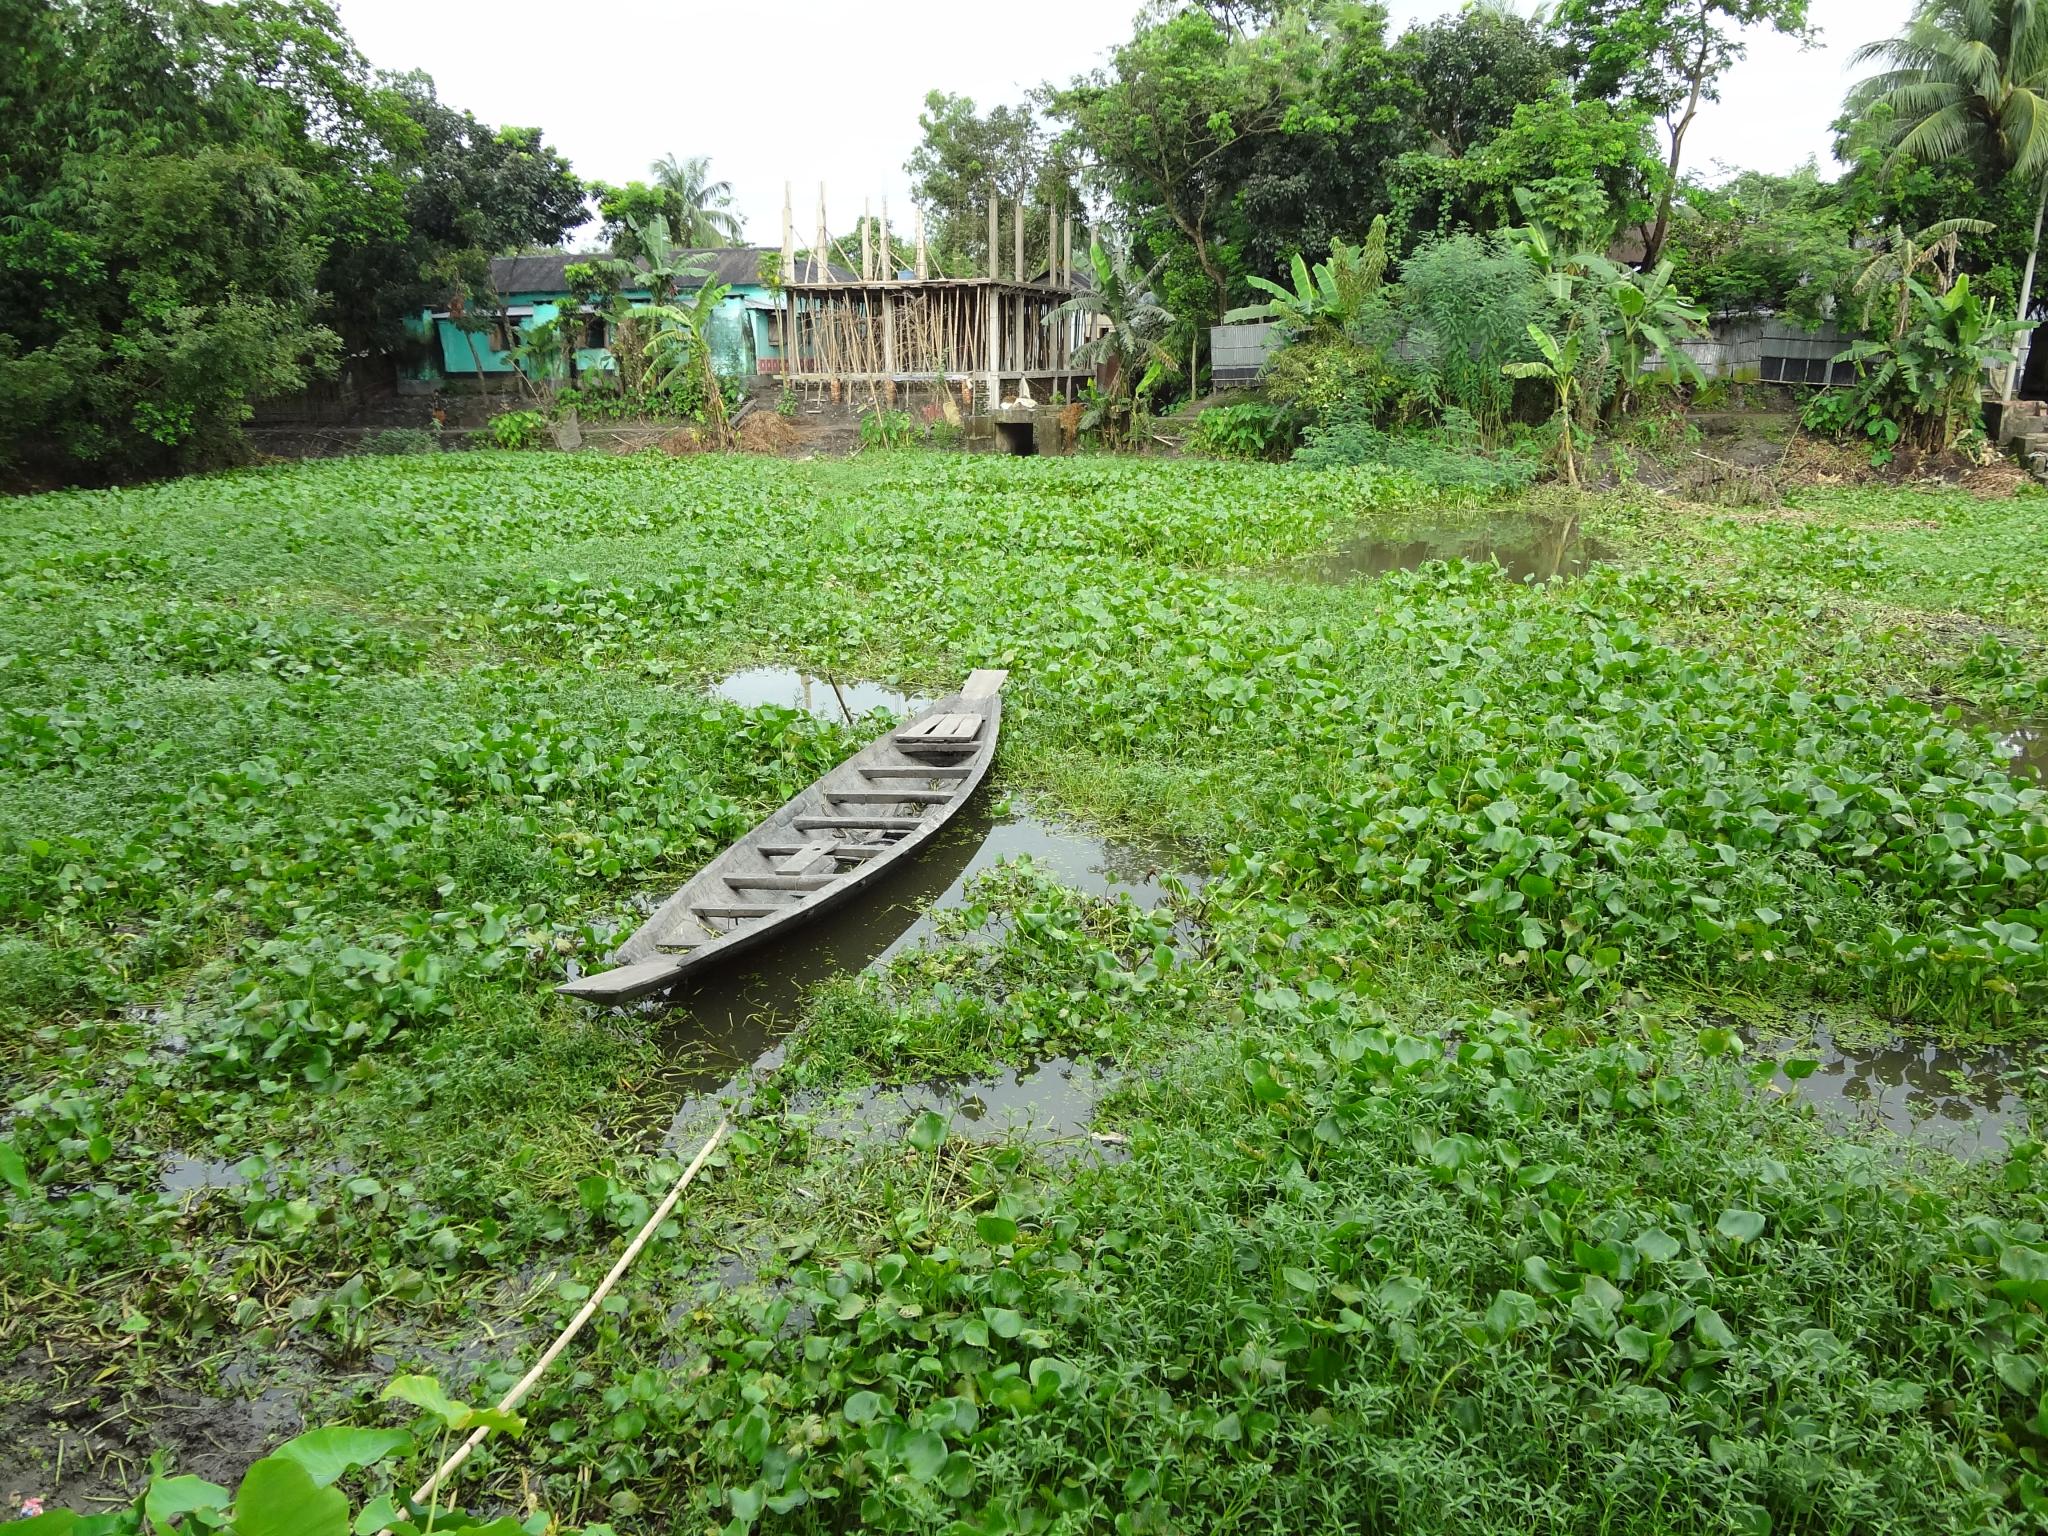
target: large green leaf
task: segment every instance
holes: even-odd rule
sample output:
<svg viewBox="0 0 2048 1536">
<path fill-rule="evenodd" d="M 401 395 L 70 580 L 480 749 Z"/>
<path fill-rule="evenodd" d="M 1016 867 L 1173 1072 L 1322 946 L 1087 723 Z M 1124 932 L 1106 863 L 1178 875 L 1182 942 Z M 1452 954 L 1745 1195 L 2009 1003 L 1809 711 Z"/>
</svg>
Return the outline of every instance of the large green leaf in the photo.
<svg viewBox="0 0 2048 1536">
<path fill-rule="evenodd" d="M 235 1536 L 350 1536 L 348 1502 L 338 1489 L 318 1487 L 304 1467 L 296 1461 L 272 1455 L 250 1466 L 236 1495 L 233 1529 Z"/>
<path fill-rule="evenodd" d="M 412 1436 L 401 1430 L 330 1427 L 305 1433 L 277 1448 L 272 1454 L 295 1461 L 305 1468 L 317 1486 L 329 1486 L 348 1470 L 372 1465 L 389 1455 L 411 1447 Z"/>
<path fill-rule="evenodd" d="M 174 1525 L 182 1516 L 200 1511 L 219 1511 L 225 1509 L 231 1497 L 228 1489 L 195 1476 L 153 1478 L 143 1497 L 143 1514 L 151 1528 L 162 1536 L 168 1536 Z"/>
</svg>

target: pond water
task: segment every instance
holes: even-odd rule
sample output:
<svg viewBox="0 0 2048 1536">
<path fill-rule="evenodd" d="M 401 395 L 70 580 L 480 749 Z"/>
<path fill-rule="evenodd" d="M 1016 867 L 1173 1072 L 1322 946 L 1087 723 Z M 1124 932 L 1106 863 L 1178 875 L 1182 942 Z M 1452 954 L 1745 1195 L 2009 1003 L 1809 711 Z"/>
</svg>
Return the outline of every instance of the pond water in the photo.
<svg viewBox="0 0 2048 1536">
<path fill-rule="evenodd" d="M 2048 729 L 2036 724 L 1986 721 L 1986 726 L 2004 747 L 2010 759 L 2008 770 L 2016 779 L 2048 780 Z"/>
<path fill-rule="evenodd" d="M 919 695 L 908 694 L 881 683 L 823 677 L 787 667 L 764 666 L 737 671 L 711 684 L 710 691 L 717 697 L 747 707 L 770 705 L 803 710 L 821 718 L 850 721 L 877 709 L 887 709 L 899 715 L 915 714 L 935 701 Z"/>
<path fill-rule="evenodd" d="M 1594 565 L 1612 558 L 1611 550 L 1582 534 L 1575 519 L 1553 520 L 1528 517 L 1507 517 L 1455 527 L 1370 529 L 1306 563 L 1306 574 L 1316 580 L 1340 584 L 1414 568 L 1429 562 L 1457 558 L 1478 563 L 1497 562 L 1510 579 L 1543 581 L 1579 575 Z"/>
<path fill-rule="evenodd" d="M 1201 878 L 1181 869 L 1173 851 L 1112 840 L 1037 816 L 1015 800 L 1002 804 L 985 793 L 968 804 L 913 857 L 894 867 L 854 900 L 777 940 L 632 1007 L 654 1021 L 681 1061 L 669 1082 L 689 1095 L 721 1086 L 740 1070 L 767 1059 L 796 1021 L 802 999 L 811 988 L 838 975 L 854 973 L 929 939 L 937 930 L 930 911 L 962 905 L 967 882 L 1000 862 L 1028 855 L 1039 870 L 1065 885 L 1093 896 L 1126 896 L 1147 911 L 1168 898 L 1170 878 L 1193 890 Z M 695 1098 L 677 1119 L 678 1129 L 693 1122 L 704 1101 Z"/>
<path fill-rule="evenodd" d="M 159 1190 L 167 1195 L 204 1190 L 233 1188 L 245 1181 L 235 1160 L 204 1158 L 181 1152 L 165 1153 L 159 1180 Z"/>
<path fill-rule="evenodd" d="M 1019 1136 L 1041 1144 L 1060 1146 L 1104 1162 L 1123 1158 L 1120 1138 L 1100 1138 L 1089 1130 L 1096 1106 L 1117 1080 L 1088 1062 L 1056 1057 L 1025 1069 L 1009 1068 L 994 1077 L 873 1089 L 844 1111 L 821 1114 L 813 1126 L 814 1134 L 839 1141 L 887 1140 L 900 1136 L 918 1115 L 931 1110 L 947 1117 L 950 1135 L 966 1141 L 1000 1141 Z M 810 1107 L 800 1098 L 791 1107 L 800 1111 Z"/>
<path fill-rule="evenodd" d="M 1767 1041 L 1765 1047 L 1780 1055 L 1817 1058 L 1820 1064 L 1814 1074 L 1791 1085 L 1791 1091 L 1816 1106 L 1826 1118 L 1846 1127 L 1880 1128 L 1964 1158 L 1977 1158 L 2002 1152 L 2006 1127 L 2024 1127 L 2027 1107 L 2016 1086 L 2023 1078 L 2044 1070 L 2024 1047 L 1992 1045 L 1958 1051 L 1926 1042 L 1894 1041 L 1868 1046 L 1842 1046 L 1822 1027 L 1809 1042 L 1790 1047 Z"/>
</svg>

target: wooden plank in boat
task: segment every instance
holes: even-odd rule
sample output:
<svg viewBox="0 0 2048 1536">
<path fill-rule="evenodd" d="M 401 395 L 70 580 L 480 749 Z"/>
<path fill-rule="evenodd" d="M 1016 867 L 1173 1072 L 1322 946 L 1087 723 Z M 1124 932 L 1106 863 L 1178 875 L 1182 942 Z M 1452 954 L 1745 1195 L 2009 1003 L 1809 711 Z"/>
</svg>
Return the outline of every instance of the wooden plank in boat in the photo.
<svg viewBox="0 0 2048 1536">
<path fill-rule="evenodd" d="M 984 717 L 978 713 L 941 713 L 918 721 L 896 733 L 895 741 L 921 743 L 949 740 L 969 739 L 979 734 Z"/>
<path fill-rule="evenodd" d="M 912 766 L 884 766 L 862 767 L 857 770 L 863 776 L 873 779 L 899 778 L 904 779 L 932 778 L 939 779 L 963 776 L 969 770 L 959 766 L 921 764 Z"/>
<path fill-rule="evenodd" d="M 808 841 L 792 850 L 775 866 L 779 873 L 800 875 L 829 870 L 835 858 L 831 840 Z"/>
<path fill-rule="evenodd" d="M 793 824 L 798 831 L 823 830 L 837 828 L 873 828 L 885 830 L 913 830 L 925 824 L 922 818 L 856 814 L 852 815 L 827 815 L 799 816 L 793 819 Z"/>
<path fill-rule="evenodd" d="M 820 889 L 835 882 L 838 877 L 834 875 L 797 875 L 781 874 L 739 875 L 723 876 L 724 883 L 735 890 L 750 889 L 773 889 L 803 891 Z"/>
<path fill-rule="evenodd" d="M 953 799 L 954 791 L 904 788 L 900 789 L 828 792 L 825 798 L 832 801 L 859 804 L 885 804 L 908 803 L 943 804 Z"/>
<path fill-rule="evenodd" d="M 706 902 L 693 904 L 691 911 L 701 917 L 721 919 L 741 919 L 768 916 L 791 910 L 793 903 L 752 903 L 736 902 L 728 903 Z"/>
<path fill-rule="evenodd" d="M 864 859 L 889 850 L 890 844 L 836 842 L 830 845 L 834 858 L 855 858 Z M 804 845 L 785 843 L 763 843 L 755 845 L 756 851 L 767 857 L 796 854 Z"/>
<path fill-rule="evenodd" d="M 667 980 L 680 974 L 682 967 L 678 961 L 670 959 L 655 959 L 583 976 L 559 986 L 557 990 L 571 995 L 593 1000 L 623 1000 L 656 989 Z"/>
<path fill-rule="evenodd" d="M 970 701 L 993 697 L 1000 692 L 1007 680 L 1008 671 L 1000 669 L 975 669 L 970 675 L 962 690 L 962 697 Z"/>
</svg>

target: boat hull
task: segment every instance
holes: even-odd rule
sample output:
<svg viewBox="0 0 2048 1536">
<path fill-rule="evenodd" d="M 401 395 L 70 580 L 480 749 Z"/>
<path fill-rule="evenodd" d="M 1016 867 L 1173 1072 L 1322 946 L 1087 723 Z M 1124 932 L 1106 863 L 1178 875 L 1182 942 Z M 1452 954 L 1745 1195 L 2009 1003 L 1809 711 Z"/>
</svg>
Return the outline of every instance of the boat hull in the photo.
<svg viewBox="0 0 2048 1536">
<path fill-rule="evenodd" d="M 1001 719 L 1002 673 L 977 672 L 964 688 L 853 755 L 799 793 L 705 866 L 614 951 L 609 969 L 563 983 L 557 990 L 586 1000 L 619 1003 L 665 990 L 692 974 L 791 935 L 812 920 L 856 900 L 893 869 L 912 858 L 968 804 L 991 770 Z M 811 861 L 792 872 L 792 861 Z"/>
</svg>

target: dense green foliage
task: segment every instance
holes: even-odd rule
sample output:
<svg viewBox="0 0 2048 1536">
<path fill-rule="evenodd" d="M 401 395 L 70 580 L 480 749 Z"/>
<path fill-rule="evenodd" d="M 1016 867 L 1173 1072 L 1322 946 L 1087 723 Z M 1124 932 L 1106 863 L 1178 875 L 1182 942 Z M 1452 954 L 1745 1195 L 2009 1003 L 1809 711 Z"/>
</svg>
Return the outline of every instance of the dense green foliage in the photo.
<svg viewBox="0 0 2048 1536">
<path fill-rule="evenodd" d="M 494 132 L 438 103 L 423 75 L 373 79 L 326 4 L 254 0 L 218 5 L 191 0 L 30 0 L 8 7 L 0 36 L 9 84 L 0 105 L 0 466 L 99 476 L 204 464 L 232 453 L 251 400 L 291 393 L 359 347 L 401 348 L 404 317 L 475 278 L 484 258 L 518 242 L 555 240 L 581 217 L 580 187 L 534 129 Z"/>
<path fill-rule="evenodd" d="M 389 1425 L 364 1366 L 435 1370 L 459 1397 L 493 1399 L 576 1305 L 675 1174 L 658 1042 L 685 1017 L 582 1011 L 546 987 L 603 951 L 635 893 L 665 889 L 869 730 L 713 700 L 698 681 L 763 661 L 940 687 L 978 663 L 1013 669 L 1000 778 L 1048 806 L 1171 841 L 1211 882 L 1155 911 L 1079 896 L 1021 865 L 981 885 L 940 942 L 812 997 L 780 1071 L 759 1076 L 733 1141 L 588 1335 L 465 1477 L 470 1507 L 518 1504 L 520 1477 L 566 1518 L 637 1529 L 1055 1527 L 1542 1529 L 1759 1527 L 2022 1528 L 2036 1502 L 2047 1190 L 2036 1142 L 1977 1170 L 1825 1136 L 1705 1008 L 1793 1026 L 1809 1009 L 1872 1027 L 2030 1030 L 2048 1006 L 2048 807 L 1983 734 L 1929 699 L 2035 717 L 2048 604 L 2036 502 L 1834 495 L 1769 519 L 1587 505 L 1626 563 L 1548 586 L 1456 564 L 1345 586 L 1310 585 L 1294 564 L 1352 533 L 1442 523 L 1446 498 L 1387 470 L 877 454 L 849 464 L 473 455 L 367 458 L 21 503 L 0 538 L 0 1059 L 11 1088 L 0 1158 L 0 1334 L 27 1389 L 0 1400 L 0 1440 L 43 1445 L 42 1405 L 96 1392 L 173 1438 L 165 1396 L 203 1361 L 301 1392 L 312 1418 Z M 1128 1139 L 1129 1161 L 1091 1170 L 917 1120 L 906 1143 L 827 1131 L 846 1094 L 1050 1055 L 1092 1056 L 1123 1078 L 1095 1121 Z M 359 1502 L 417 1480 L 425 1443 L 344 1480 Z M 217 1161 L 203 1189 L 159 1187 L 169 1153 Z"/>
</svg>

